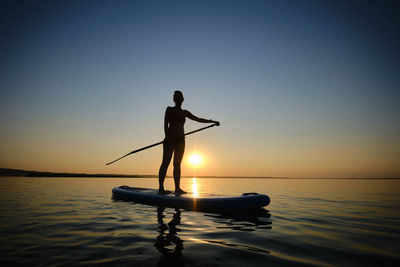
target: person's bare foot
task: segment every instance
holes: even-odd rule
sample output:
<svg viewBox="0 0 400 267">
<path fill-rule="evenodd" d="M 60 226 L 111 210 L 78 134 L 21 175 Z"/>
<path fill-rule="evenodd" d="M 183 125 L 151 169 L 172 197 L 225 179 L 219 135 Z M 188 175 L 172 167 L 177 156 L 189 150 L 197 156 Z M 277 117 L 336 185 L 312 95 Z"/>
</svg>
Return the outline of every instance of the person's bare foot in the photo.
<svg viewBox="0 0 400 267">
<path fill-rule="evenodd" d="M 166 194 L 170 194 L 171 192 L 172 191 L 161 189 L 159 189 L 158 192 L 158 194 L 165 195 Z"/>
<path fill-rule="evenodd" d="M 179 194 L 179 195 L 188 193 L 186 192 L 179 188 L 180 189 L 176 189 L 175 192 L 175 194 Z"/>
</svg>

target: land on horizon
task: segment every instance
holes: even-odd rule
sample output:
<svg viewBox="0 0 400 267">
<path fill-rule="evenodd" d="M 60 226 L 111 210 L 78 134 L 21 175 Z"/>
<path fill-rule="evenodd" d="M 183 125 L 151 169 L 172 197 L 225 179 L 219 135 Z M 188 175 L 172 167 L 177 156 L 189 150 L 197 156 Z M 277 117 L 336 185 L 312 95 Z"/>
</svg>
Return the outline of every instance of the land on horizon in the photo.
<svg viewBox="0 0 400 267">
<path fill-rule="evenodd" d="M 16 169 L 4 168 L 0 168 L 0 177 L 14 176 L 17 177 L 79 177 L 108 178 L 112 177 L 121 178 L 157 178 L 158 175 L 124 174 L 103 174 L 81 173 L 55 172 L 51 172 L 37 171 Z M 400 177 L 394 178 L 388 178 L 366 177 L 357 177 L 339 178 L 335 177 L 327 178 L 317 178 L 303 177 L 299 178 L 293 177 L 282 177 L 260 176 L 246 176 L 246 178 L 271 179 L 400 179 Z M 198 178 L 244 178 L 244 176 L 195 176 Z M 193 176 L 182 176 L 182 178 L 193 178 Z M 170 178 L 173 176 L 168 176 L 166 177 Z"/>
</svg>

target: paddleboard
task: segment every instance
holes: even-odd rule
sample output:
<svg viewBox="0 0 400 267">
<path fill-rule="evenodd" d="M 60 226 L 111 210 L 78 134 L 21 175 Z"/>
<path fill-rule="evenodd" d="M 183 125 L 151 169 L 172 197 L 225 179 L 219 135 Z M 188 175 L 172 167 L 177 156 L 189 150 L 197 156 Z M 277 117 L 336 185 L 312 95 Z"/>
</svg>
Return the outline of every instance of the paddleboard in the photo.
<svg viewBox="0 0 400 267">
<path fill-rule="evenodd" d="M 240 196 L 231 196 L 212 194 L 195 194 L 191 193 L 180 195 L 176 195 L 173 193 L 162 195 L 158 194 L 158 190 L 152 189 L 124 186 L 123 186 L 112 188 L 113 198 L 115 199 L 151 205 L 170 207 L 181 208 L 191 210 L 208 210 L 223 211 L 234 210 L 255 209 L 259 209 L 270 204 L 270 199 L 266 194 L 246 193 Z"/>
</svg>

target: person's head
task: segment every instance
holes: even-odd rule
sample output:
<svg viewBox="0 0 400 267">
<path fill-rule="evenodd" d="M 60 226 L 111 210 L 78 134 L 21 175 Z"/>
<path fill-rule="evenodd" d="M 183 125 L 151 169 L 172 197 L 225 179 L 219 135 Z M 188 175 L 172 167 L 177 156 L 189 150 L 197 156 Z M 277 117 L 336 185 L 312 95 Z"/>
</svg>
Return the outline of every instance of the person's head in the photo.
<svg viewBox="0 0 400 267">
<path fill-rule="evenodd" d="M 174 101 L 176 105 L 180 106 L 184 100 L 183 93 L 181 91 L 177 90 L 175 92 L 174 90 L 173 101 Z"/>
</svg>

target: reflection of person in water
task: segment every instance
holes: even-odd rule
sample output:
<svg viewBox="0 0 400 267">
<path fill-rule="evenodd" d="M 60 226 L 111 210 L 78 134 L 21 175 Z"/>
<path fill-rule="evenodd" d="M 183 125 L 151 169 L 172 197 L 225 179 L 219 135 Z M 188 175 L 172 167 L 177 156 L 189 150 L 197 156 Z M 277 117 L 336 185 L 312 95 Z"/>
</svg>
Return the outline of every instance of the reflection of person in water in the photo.
<svg viewBox="0 0 400 267">
<path fill-rule="evenodd" d="M 159 226 L 159 234 L 156 241 L 155 246 L 163 255 L 157 265 L 158 266 L 183 266 L 186 264 L 182 258 L 183 242 L 177 235 L 180 230 L 176 226 L 180 224 L 181 218 L 181 213 L 179 209 L 175 209 L 175 213 L 171 221 L 166 225 L 163 220 L 164 216 L 163 213 L 166 208 L 158 207 L 157 214 Z M 166 248 L 174 243 L 176 248 L 172 249 Z M 165 232 L 168 230 L 168 233 Z"/>
<path fill-rule="evenodd" d="M 219 127 L 219 122 L 217 121 L 205 119 L 197 117 L 188 111 L 181 108 L 184 99 L 182 91 L 175 91 L 173 98 L 175 105 L 174 107 L 167 107 L 165 114 L 164 125 L 165 138 L 163 144 L 163 159 L 159 171 L 159 194 L 166 194 L 171 192 L 164 190 L 164 182 L 167 170 L 173 154 L 174 154 L 173 167 L 174 168 L 173 172 L 175 187 L 175 194 L 182 194 L 187 193 L 180 188 L 181 164 L 185 147 L 184 129 L 185 117 L 195 121 L 203 123 L 214 123 Z"/>
</svg>

